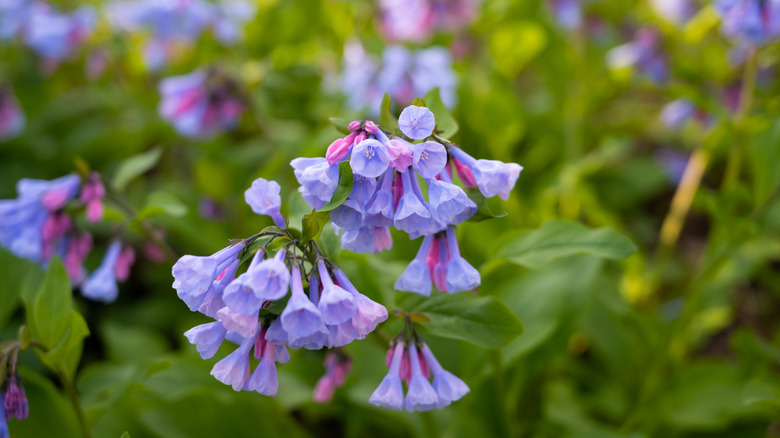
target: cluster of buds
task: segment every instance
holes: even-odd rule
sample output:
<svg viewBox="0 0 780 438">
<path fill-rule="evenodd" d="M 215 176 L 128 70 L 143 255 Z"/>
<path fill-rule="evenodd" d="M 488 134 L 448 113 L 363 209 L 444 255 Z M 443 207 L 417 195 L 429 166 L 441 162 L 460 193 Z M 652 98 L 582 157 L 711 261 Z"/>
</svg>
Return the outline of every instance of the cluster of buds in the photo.
<svg viewBox="0 0 780 438">
<path fill-rule="evenodd" d="M 216 321 L 197 326 L 184 334 L 205 359 L 212 358 L 225 340 L 239 344 L 238 348 L 215 365 L 211 374 L 235 390 L 248 390 L 271 396 L 277 393 L 276 363 L 286 363 L 289 359 L 287 348 L 316 350 L 343 346 L 357 339 L 362 339 L 387 319 L 387 310 L 358 291 L 339 267 L 325 258 L 313 240 L 301 241 L 296 231 L 288 229 L 281 211 L 280 185 L 260 178 L 245 193 L 245 199 L 255 213 L 271 216 L 277 225 L 233 244 L 210 256 L 204 257 L 185 255 L 173 266 L 174 286 L 178 295 L 190 309 L 211 317 Z M 250 356 L 254 357 L 260 362 L 250 375 Z M 236 276 L 242 262 L 249 262 L 246 271 Z M 337 379 L 331 386 L 344 382 Z"/>
<path fill-rule="evenodd" d="M 10 87 L 4 86 L 0 86 L 0 141 L 6 140 L 17 136 L 23 129 L 25 125 L 25 117 Z"/>
<path fill-rule="evenodd" d="M 72 284 L 80 288 L 83 295 L 92 300 L 110 302 L 117 298 L 118 290 L 117 281 L 125 281 L 136 256 L 131 246 L 125 246 L 117 239 L 109 247 L 100 266 L 88 276 L 83 263 L 92 249 L 93 239 L 91 233 L 78 227 L 74 218 L 83 211 L 88 222 L 96 223 L 102 220 L 105 189 L 99 174 L 92 172 L 82 177 L 72 174 L 51 181 L 28 179 L 23 179 L 17 182 L 17 199 L 0 200 L 0 246 L 17 256 L 45 266 L 56 254 L 63 260 Z"/>
<path fill-rule="evenodd" d="M 180 134 L 188 137 L 197 138 L 209 137 L 220 131 L 232 128 L 237 125 L 246 105 L 238 83 L 231 77 L 221 70 L 216 68 L 210 68 L 206 70 L 197 70 L 186 75 L 166 78 L 159 84 L 159 91 L 162 97 L 159 107 L 159 112 L 162 117 L 170 122 Z"/>
<path fill-rule="evenodd" d="M 405 320 L 406 324 L 401 334 L 392 340 L 386 356 L 386 364 L 389 369 L 388 373 L 368 400 L 374 405 L 395 410 L 422 411 L 442 408 L 461 398 L 470 391 L 468 386 L 459 378 L 443 368 L 439 363 L 428 346 L 417 334 L 413 323 L 407 316 Z M 407 390 L 405 398 L 402 382 L 405 382 Z"/>
<path fill-rule="evenodd" d="M 150 35 L 143 49 L 143 58 L 147 68 L 154 70 L 164 67 L 172 56 L 183 47 L 193 45 L 207 29 L 211 28 L 217 40 L 223 44 L 234 44 L 241 36 L 241 27 L 254 16 L 256 8 L 253 3 L 243 0 L 230 0 L 214 3 L 203 0 L 133 0 L 113 2 L 108 9 L 108 18 L 117 29 L 129 32 L 144 32 Z"/>
<path fill-rule="evenodd" d="M 96 24 L 96 14 L 92 6 L 83 6 L 71 13 L 65 13 L 57 11 L 46 2 L 33 0 L 0 1 L 0 39 L 7 39 L 19 37 L 48 64 L 54 68 L 58 63 L 72 56 L 81 45 Z"/>
<path fill-rule="evenodd" d="M 424 236 L 419 253 L 396 283 L 396 289 L 430 295 L 432 282 L 442 292 L 458 292 L 473 289 L 481 283 L 479 273 L 460 255 L 454 227 L 472 217 L 478 210 L 478 206 L 455 181 L 487 198 L 497 196 L 507 199 L 522 169 L 519 164 L 474 158 L 455 145 L 435 134 L 436 121 L 433 113 L 426 107 L 412 105 L 403 110 L 398 121 L 402 135 L 391 137 L 372 121 L 352 121 L 348 127 L 351 133 L 331 144 L 324 158 L 297 158 L 290 163 L 301 186 L 298 190 L 313 208 L 320 209 L 333 198 L 339 183 L 339 163 L 348 160 L 353 176 L 351 191 L 342 204 L 330 212 L 330 219 L 341 231 L 341 247 L 357 252 L 377 252 L 392 247 L 391 227 L 406 232 L 412 240 Z M 423 193 L 420 179 L 427 185 L 427 200 Z"/>
</svg>

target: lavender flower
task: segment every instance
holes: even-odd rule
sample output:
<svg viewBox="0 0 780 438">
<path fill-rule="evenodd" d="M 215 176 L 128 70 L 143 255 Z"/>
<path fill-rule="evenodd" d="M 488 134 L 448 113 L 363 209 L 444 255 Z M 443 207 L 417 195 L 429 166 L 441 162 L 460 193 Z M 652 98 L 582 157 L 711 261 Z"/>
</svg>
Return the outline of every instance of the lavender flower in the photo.
<svg viewBox="0 0 780 438">
<path fill-rule="evenodd" d="M 432 134 L 435 126 L 435 121 L 433 113 L 427 108 L 410 105 L 401 112 L 398 122 L 400 128 L 404 135 L 414 140 L 420 140 L 424 139 Z"/>
<path fill-rule="evenodd" d="M 551 0 L 549 3 L 550 8 L 556 20 L 564 29 L 571 30 L 577 29 L 582 25 L 583 19 L 581 4 L 581 0 Z"/>
<path fill-rule="evenodd" d="M 432 282 L 430 273 L 426 261 L 429 252 L 433 241 L 433 236 L 429 235 L 424 238 L 421 246 L 416 256 L 395 283 L 394 288 L 398 290 L 417 293 L 426 296 L 430 295 L 432 287 Z"/>
<path fill-rule="evenodd" d="M 3 422 L 15 417 L 18 420 L 23 420 L 27 418 L 29 414 L 29 407 L 28 402 L 20 376 L 15 371 L 10 373 L 9 379 L 7 384 L 7 388 L 3 397 L 0 397 L 5 413 Z M 0 431 L 2 430 L 2 426 L 0 426 Z"/>
<path fill-rule="evenodd" d="M 324 326 L 319 310 L 310 300 L 303 290 L 300 268 L 296 263 L 292 268 L 291 296 L 284 310 L 279 317 L 281 321 L 282 326 L 287 334 L 288 342 L 294 342 L 299 339 L 307 337 L 321 330 Z"/>
<path fill-rule="evenodd" d="M 329 165 L 327 159 L 318 157 L 319 158 L 297 158 L 291 161 L 291 166 L 293 167 L 296 178 L 301 186 L 299 190 L 308 203 L 314 208 L 318 209 L 331 199 L 338 185 L 339 171 L 338 166 L 333 165 Z"/>
<path fill-rule="evenodd" d="M 454 230 L 451 226 L 446 230 L 447 244 L 449 251 L 449 260 L 447 264 L 446 285 L 446 291 L 451 293 L 465 291 L 473 289 L 481 284 L 481 278 L 479 272 L 474 268 L 460 255 Z"/>
<path fill-rule="evenodd" d="M 58 13 L 46 5 L 41 4 L 31 8 L 31 13 L 25 26 L 25 43 L 46 61 L 56 63 L 70 57 L 84 41 L 96 23 L 96 13 L 90 6 L 83 6 L 71 14 Z"/>
<path fill-rule="evenodd" d="M 761 45 L 774 40 L 780 36 L 780 1 L 776 0 L 716 0 L 714 4 L 716 10 L 720 15 L 722 19 L 721 27 L 723 34 L 742 43 L 754 46 Z"/>
<path fill-rule="evenodd" d="M 225 338 L 227 332 L 221 323 L 217 321 L 197 326 L 184 333 L 190 343 L 194 344 L 203 359 L 208 359 L 214 356 Z"/>
<path fill-rule="evenodd" d="M 121 250 L 121 242 L 115 241 L 109 247 L 100 266 L 86 279 L 81 287 L 81 292 L 83 296 L 92 300 L 109 303 L 115 301 L 118 295 L 118 289 L 115 269 Z"/>
<path fill-rule="evenodd" d="M 486 197 L 492 197 L 497 195 L 504 200 L 508 199 L 510 191 L 512 190 L 523 167 L 515 163 L 505 163 L 494 160 L 476 160 L 458 148 L 454 146 L 450 148 L 450 153 L 469 168 L 481 193 Z"/>
<path fill-rule="evenodd" d="M 255 337 L 247 337 L 241 343 L 239 347 L 215 365 L 210 373 L 221 382 L 232 387 L 236 391 L 240 391 L 244 386 L 249 376 L 250 365 L 249 360 L 249 355 L 250 351 L 254 345 Z"/>
<path fill-rule="evenodd" d="M 186 75 L 167 78 L 160 82 L 159 89 L 162 99 L 158 108 L 160 115 L 174 125 L 175 129 L 184 136 L 195 138 L 201 138 L 210 137 L 221 131 L 233 128 L 237 124 L 244 109 L 244 105 L 236 90 L 237 86 L 232 80 L 219 71 L 213 69 L 208 71 L 198 70 Z"/>
<path fill-rule="evenodd" d="M 419 357 L 415 344 L 411 343 L 408 348 L 411 367 L 411 379 L 408 388 L 406 397 L 404 401 L 404 406 L 406 410 L 412 412 L 429 410 L 435 408 L 439 402 L 438 397 L 436 392 L 426 377 L 422 374 Z"/>
<path fill-rule="evenodd" d="M 355 301 L 353 295 L 334 283 L 331 278 L 324 261 L 320 260 L 317 265 L 322 283 L 324 287 L 321 295 L 319 299 L 318 307 L 324 322 L 329 325 L 342 323 L 349 320 L 354 316 L 356 309 Z"/>
<path fill-rule="evenodd" d="M 388 373 L 377 388 L 372 394 L 369 401 L 373 405 L 390 409 L 399 410 L 403 409 L 404 398 L 403 389 L 400 377 L 400 371 L 404 348 L 404 343 L 400 342 L 392 348 L 392 361 Z"/>
<path fill-rule="evenodd" d="M 251 187 L 245 191 L 245 198 L 246 202 L 256 214 L 271 216 L 277 226 L 281 228 L 286 228 L 287 224 L 280 212 L 281 200 L 279 193 L 281 188 L 277 182 L 273 181 L 269 181 L 262 178 L 258 178 L 253 182 Z"/>
<path fill-rule="evenodd" d="M 421 351 L 427 362 L 433 374 L 433 387 L 437 395 L 437 403 L 436 408 L 442 408 L 459 399 L 469 392 L 468 386 L 460 379 L 448 371 L 443 369 L 426 343 L 422 343 Z"/>
</svg>

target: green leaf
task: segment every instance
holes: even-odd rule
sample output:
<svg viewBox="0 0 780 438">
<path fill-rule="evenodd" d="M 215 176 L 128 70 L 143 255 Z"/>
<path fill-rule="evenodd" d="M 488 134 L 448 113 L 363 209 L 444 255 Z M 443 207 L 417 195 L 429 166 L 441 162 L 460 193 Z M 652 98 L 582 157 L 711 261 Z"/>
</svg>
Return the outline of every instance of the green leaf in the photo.
<svg viewBox="0 0 780 438">
<path fill-rule="evenodd" d="M 131 438 L 130 434 L 126 431 L 119 437 L 122 438 Z"/>
<path fill-rule="evenodd" d="M 304 216 L 302 220 L 302 233 L 301 242 L 305 243 L 311 240 L 317 240 L 325 225 L 329 219 L 329 212 L 325 211 L 317 211 L 313 210 L 310 214 Z"/>
<path fill-rule="evenodd" d="M 327 258 L 335 263 L 339 263 L 340 249 L 341 251 L 340 238 L 336 234 L 333 228 L 325 226 L 319 238 L 318 243 L 320 249 Z"/>
<path fill-rule="evenodd" d="M 393 114 L 391 110 L 391 99 L 388 93 L 385 94 L 381 103 L 380 112 L 380 125 L 383 129 L 392 131 L 393 132 L 398 132 L 400 131 L 396 117 Z"/>
<path fill-rule="evenodd" d="M 488 204 L 487 199 L 476 189 L 466 189 L 468 197 L 477 205 L 478 209 L 477 212 L 467 221 L 476 222 L 480 222 L 489 219 L 506 217 L 507 213 L 505 212 L 496 213 L 492 211 Z"/>
<path fill-rule="evenodd" d="M 344 161 L 339 164 L 339 177 L 338 186 L 330 201 L 327 203 L 320 209 L 317 211 L 324 212 L 332 210 L 341 205 L 347 198 L 352 190 L 353 180 L 353 174 L 348 161 Z"/>
<path fill-rule="evenodd" d="M 351 132 L 348 127 L 350 122 L 347 119 L 331 117 L 329 119 L 331 123 L 340 133 L 345 134 L 350 134 Z"/>
<path fill-rule="evenodd" d="M 72 310 L 70 320 L 66 332 L 58 344 L 54 346 L 46 353 L 39 353 L 42 361 L 54 370 L 63 369 L 67 375 L 72 379 L 75 374 L 76 369 L 80 360 L 83 346 L 83 339 L 88 336 L 90 332 L 85 320 L 78 311 Z"/>
<path fill-rule="evenodd" d="M 742 403 L 749 406 L 752 405 L 763 406 L 771 410 L 776 414 L 780 413 L 780 386 L 778 382 L 769 380 L 761 377 L 753 377 L 745 386 L 742 393 Z"/>
<path fill-rule="evenodd" d="M 412 102 L 411 105 L 422 107 L 427 107 L 426 103 L 423 99 L 418 97 L 419 98 L 415 98 Z"/>
<path fill-rule="evenodd" d="M 531 268 L 538 268 L 555 259 L 578 254 L 587 254 L 603 258 L 619 260 L 627 257 L 636 251 L 636 246 L 626 237 L 609 227 L 590 229 L 578 223 L 558 220 L 550 220 L 535 230 L 524 232 L 501 247 L 496 254 L 496 258 L 505 258 L 514 263 Z"/>
<path fill-rule="evenodd" d="M 142 221 L 149 218 L 157 216 L 165 215 L 173 217 L 180 217 L 185 216 L 188 210 L 187 206 L 183 203 L 175 196 L 169 193 L 157 191 L 152 193 L 147 197 L 146 204 L 138 213 L 137 220 Z"/>
<path fill-rule="evenodd" d="M 407 293 L 399 293 L 397 299 L 407 312 L 418 312 L 424 314 L 430 321 L 419 325 L 428 332 L 437 336 L 467 341 L 484 348 L 499 348 L 509 343 L 524 331 L 523 325 L 517 316 L 510 309 L 494 296 L 476 296 L 465 292 L 454 294 L 440 293 L 429 298 Z"/>
<path fill-rule="evenodd" d="M 119 166 L 115 174 L 112 184 L 113 188 L 118 191 L 123 191 L 129 182 L 145 173 L 154 167 L 158 163 L 163 151 L 161 147 L 156 147 L 146 152 L 133 156 L 122 162 Z"/>
<path fill-rule="evenodd" d="M 428 107 L 434 114 L 436 122 L 436 129 L 441 137 L 449 139 L 457 133 L 459 129 L 458 123 L 441 100 L 439 87 L 435 87 L 428 92 L 425 96 L 424 99 Z"/>
<path fill-rule="evenodd" d="M 71 320 L 72 306 L 72 291 L 70 279 L 59 257 L 55 256 L 51 261 L 40 286 L 32 301 L 31 306 L 28 310 L 27 317 L 33 339 L 43 343 L 46 347 L 53 348 L 63 338 Z"/>
</svg>

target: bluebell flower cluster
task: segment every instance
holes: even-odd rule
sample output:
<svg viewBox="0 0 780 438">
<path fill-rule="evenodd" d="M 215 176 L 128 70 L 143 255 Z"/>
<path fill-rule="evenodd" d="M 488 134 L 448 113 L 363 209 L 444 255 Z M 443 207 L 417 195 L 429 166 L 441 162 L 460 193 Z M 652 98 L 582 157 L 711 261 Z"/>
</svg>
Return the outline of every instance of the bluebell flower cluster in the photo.
<svg viewBox="0 0 780 438">
<path fill-rule="evenodd" d="M 455 31 L 463 28 L 475 19 L 478 5 L 482 0 L 379 0 L 378 4 L 380 12 L 379 28 L 387 39 L 393 41 L 422 43 L 428 41 L 436 31 Z"/>
<path fill-rule="evenodd" d="M 75 213 L 83 209 L 88 221 L 94 223 L 102 221 L 105 190 L 98 174 L 92 173 L 83 178 L 72 174 L 51 181 L 28 179 L 22 179 L 17 184 L 17 199 L 0 200 L 0 246 L 18 257 L 46 266 L 55 255 L 61 257 L 73 285 L 79 287 L 83 296 L 96 301 L 111 302 L 117 298 L 118 290 L 117 282 L 126 280 L 135 257 L 133 248 L 122 244 L 118 239 L 109 246 L 100 267 L 88 275 L 83 263 L 92 249 L 92 234 L 75 226 Z"/>
<path fill-rule="evenodd" d="M 241 37 L 243 25 L 254 17 L 256 10 L 255 4 L 245 0 L 228 0 L 214 3 L 203 0 L 128 0 L 115 2 L 108 7 L 108 18 L 117 29 L 129 32 L 146 33 L 148 37 L 143 49 L 143 60 L 148 69 L 157 70 L 165 66 L 174 54 L 183 47 L 194 45 L 205 31 L 211 29 L 217 40 L 227 45 L 237 42 Z"/>
<path fill-rule="evenodd" d="M 172 124 L 178 133 L 193 138 L 208 138 L 219 132 L 233 128 L 238 124 L 245 107 L 245 100 L 239 91 L 238 83 L 225 73 L 215 67 L 204 70 L 197 70 L 189 74 L 167 78 L 161 81 L 159 89 L 162 98 L 158 110 L 161 116 Z"/>
<path fill-rule="evenodd" d="M 330 219 L 340 231 L 342 247 L 359 253 L 373 253 L 392 247 L 391 227 L 409 234 L 412 239 L 423 237 L 419 252 L 395 285 L 395 289 L 429 295 L 433 284 L 442 292 L 457 292 L 475 289 L 481 282 L 479 273 L 460 254 L 454 227 L 472 217 L 478 210 L 478 206 L 454 180 L 458 179 L 466 188 L 479 191 L 486 199 L 497 195 L 506 201 L 522 169 L 519 164 L 474 158 L 458 147 L 434 134 L 436 123 L 434 115 L 428 108 L 412 105 L 403 110 L 398 121 L 402 136 L 390 136 L 372 121 L 354 121 L 349 124 L 350 134 L 333 142 L 328 149 L 325 157 L 295 159 L 291 163 L 300 186 L 299 191 L 313 208 L 320 209 L 331 200 L 338 186 L 340 162 L 348 160 L 353 176 L 351 191 L 344 202 L 330 212 Z M 427 200 L 424 195 L 421 182 L 427 186 Z"/>
<path fill-rule="evenodd" d="M 25 125 L 25 117 L 10 87 L 0 87 L 0 141 L 7 140 L 15 137 L 21 133 Z"/>
<path fill-rule="evenodd" d="M 355 109 L 379 109 L 383 95 L 387 92 L 394 101 L 404 105 L 412 103 L 414 97 L 424 95 L 433 88 L 439 87 L 443 103 L 450 107 L 456 103 L 456 94 L 457 77 L 452 66 L 452 57 L 447 49 L 437 46 L 413 51 L 401 46 L 387 46 L 380 60 L 367 53 L 360 43 L 353 41 L 345 46 L 343 57 L 344 61 L 343 72 L 340 80 L 342 91 L 348 96 L 348 104 Z"/>
<path fill-rule="evenodd" d="M 625 68 L 631 68 L 650 79 L 656 83 L 662 83 L 666 81 L 669 75 L 667 58 L 661 45 L 660 35 L 656 31 L 647 28 L 637 30 L 634 40 L 610 50 L 607 55 L 607 62 L 610 68 L 617 70 Z"/>
<path fill-rule="evenodd" d="M 185 335 L 205 359 L 212 358 L 225 340 L 238 344 L 237 348 L 214 366 L 211 375 L 236 390 L 250 390 L 274 397 L 278 390 L 276 364 L 289 361 L 288 348 L 317 350 L 338 347 L 363 338 L 387 318 L 387 310 L 358 291 L 340 268 L 322 257 L 318 250 L 313 254 L 314 242 L 298 242 L 286 229 L 286 222 L 280 211 L 281 202 L 278 183 L 258 178 L 245 193 L 245 200 L 256 213 L 270 216 L 278 226 L 227 247 L 210 256 L 203 257 L 186 255 L 179 259 L 173 267 L 174 289 L 191 310 L 199 312 L 215 320 L 189 330 Z M 250 356 L 259 360 L 255 370 L 251 373 Z M 245 272 L 238 274 L 243 259 L 249 261 Z M 266 240 L 260 248 L 252 244 Z M 270 244 L 284 242 L 274 249 Z M 278 306 L 281 310 L 275 313 L 271 310 Z"/>
<path fill-rule="evenodd" d="M 775 40 L 780 36 L 780 1 L 776 0 L 715 0 L 714 5 L 722 20 L 721 29 L 724 35 L 746 45 L 755 46 L 762 45 Z"/>
<path fill-rule="evenodd" d="M 46 2 L 33 0 L 7 0 L 0 3 L 0 40 L 6 40 L 14 38 L 21 38 L 25 44 L 38 54 L 45 62 L 51 64 L 53 68 L 60 62 L 72 56 L 89 35 L 95 26 L 97 17 L 95 10 L 89 6 L 83 6 L 72 12 L 66 13 L 58 11 Z"/>
<path fill-rule="evenodd" d="M 393 340 L 386 356 L 386 361 L 389 371 L 369 399 L 370 404 L 394 410 L 405 410 L 410 412 L 440 409 L 460 399 L 470 391 L 467 385 L 459 378 L 442 367 L 427 344 L 418 337 L 412 328 L 412 336 L 406 339 L 406 330 Z M 404 381 L 407 389 L 404 396 L 403 385 Z M 408 325 L 413 324 L 407 320 Z"/>
</svg>

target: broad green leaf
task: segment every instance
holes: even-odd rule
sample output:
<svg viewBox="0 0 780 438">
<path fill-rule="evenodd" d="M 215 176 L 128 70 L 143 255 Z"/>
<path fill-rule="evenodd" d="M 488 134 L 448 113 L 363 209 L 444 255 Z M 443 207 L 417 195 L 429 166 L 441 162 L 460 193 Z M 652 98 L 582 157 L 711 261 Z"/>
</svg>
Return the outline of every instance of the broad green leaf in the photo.
<svg viewBox="0 0 780 438">
<path fill-rule="evenodd" d="M 435 87 L 428 92 L 425 96 L 424 99 L 427 104 L 427 106 L 434 114 L 436 122 L 436 128 L 440 136 L 444 138 L 449 139 L 457 133 L 459 129 L 458 123 L 441 100 L 439 87 Z"/>
<path fill-rule="evenodd" d="M 490 51 L 495 66 L 498 71 L 508 77 L 514 77 L 535 57 L 540 53 L 547 43 L 547 37 L 544 29 L 537 23 L 530 21 L 517 21 L 507 23 L 493 30 L 490 34 Z"/>
<path fill-rule="evenodd" d="M 339 206 L 346 200 L 352 190 L 353 180 L 353 175 L 352 170 L 348 161 L 344 161 L 339 164 L 339 177 L 338 186 L 330 201 L 317 211 L 324 212 L 330 211 Z"/>
<path fill-rule="evenodd" d="M 4 325 L 7 320 L 19 307 L 22 288 L 27 277 L 32 272 L 39 277 L 40 267 L 36 266 L 30 262 L 16 257 L 4 250 L 0 249 L 0 278 L 4 278 L 0 285 L 0 327 Z"/>
<path fill-rule="evenodd" d="M 780 385 L 775 381 L 771 381 L 764 378 L 757 377 L 750 380 L 745 386 L 742 393 L 742 402 L 746 405 L 752 405 L 763 406 L 771 410 L 776 414 L 780 413 Z"/>
<path fill-rule="evenodd" d="M 475 189 L 466 189 L 466 192 L 469 198 L 477 205 L 478 209 L 477 212 L 467 221 L 478 222 L 489 219 L 506 217 L 507 213 L 506 212 L 494 213 L 489 207 L 487 199 L 483 196 L 479 190 Z"/>
<path fill-rule="evenodd" d="M 437 336 L 467 341 L 484 348 L 499 348 L 509 343 L 524 331 L 523 325 L 517 316 L 510 309 L 494 296 L 475 296 L 466 292 L 454 294 L 440 293 L 429 298 L 407 293 L 399 293 L 396 300 L 408 312 L 418 312 L 428 318 L 429 322 L 419 324 L 428 332 Z"/>
<path fill-rule="evenodd" d="M 120 164 L 115 174 L 112 184 L 113 188 L 118 191 L 123 191 L 129 182 L 145 173 L 154 167 L 158 163 L 163 151 L 161 147 L 156 147 L 146 152 L 129 158 Z"/>
<path fill-rule="evenodd" d="M 33 339 L 43 343 L 47 347 L 54 348 L 64 336 L 71 320 L 72 306 L 72 291 L 70 279 L 59 257 L 55 256 L 51 261 L 40 286 L 32 302 L 32 306 L 28 309 L 27 316 Z"/>
<path fill-rule="evenodd" d="M 318 243 L 320 249 L 328 259 L 335 263 L 339 263 L 340 249 L 341 251 L 340 238 L 336 234 L 333 227 L 325 226 L 320 235 Z"/>
<path fill-rule="evenodd" d="M 505 258 L 517 264 L 532 268 L 538 268 L 555 259 L 578 254 L 587 254 L 603 258 L 619 260 L 627 257 L 636 251 L 636 246 L 627 238 L 613 229 L 608 227 L 596 229 L 590 229 L 578 223 L 558 220 L 552 220 L 545 223 L 538 229 L 525 232 L 508 242 L 497 251 L 496 258 Z"/>
<path fill-rule="evenodd" d="M 350 134 L 349 125 L 350 121 L 342 118 L 330 117 L 329 120 L 334 127 L 342 134 Z"/>
<path fill-rule="evenodd" d="M 383 129 L 388 130 L 392 132 L 399 132 L 400 130 L 398 126 L 397 118 L 393 114 L 391 110 L 391 99 L 388 93 L 385 94 L 381 103 L 380 114 L 380 125 Z"/>
<path fill-rule="evenodd" d="M 85 320 L 78 311 L 72 310 L 68 327 L 64 335 L 58 344 L 54 346 L 46 353 L 39 353 L 42 361 L 55 370 L 63 369 L 68 376 L 72 379 L 80 360 L 83 346 L 83 339 L 88 336 L 90 332 Z"/>
<path fill-rule="evenodd" d="M 411 105 L 422 107 L 427 107 L 426 102 L 421 98 L 417 97 L 412 101 Z"/>
<path fill-rule="evenodd" d="M 317 211 L 313 210 L 310 214 L 304 216 L 302 220 L 302 233 L 301 242 L 306 243 L 310 240 L 317 240 L 325 225 L 329 219 L 329 213 L 326 211 Z"/>
<path fill-rule="evenodd" d="M 153 217 L 163 215 L 174 217 L 180 217 L 186 215 L 188 210 L 187 206 L 183 203 L 175 196 L 166 192 L 157 191 L 150 194 L 147 198 L 146 204 L 137 215 L 137 220 L 140 221 Z"/>
</svg>

